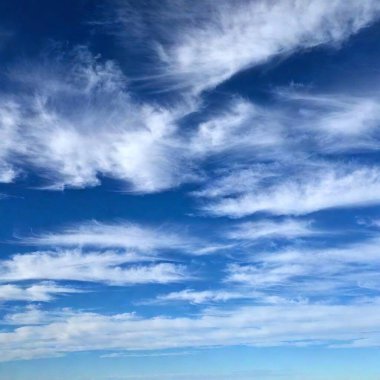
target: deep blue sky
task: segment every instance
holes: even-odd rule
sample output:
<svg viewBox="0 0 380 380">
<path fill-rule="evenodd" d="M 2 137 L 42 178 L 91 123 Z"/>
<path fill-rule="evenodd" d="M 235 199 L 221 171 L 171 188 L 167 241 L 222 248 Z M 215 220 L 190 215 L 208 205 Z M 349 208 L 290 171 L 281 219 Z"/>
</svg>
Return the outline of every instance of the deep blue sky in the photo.
<svg viewBox="0 0 380 380">
<path fill-rule="evenodd" d="M 9 380 L 202 380 L 206 379 L 379 380 L 380 340 L 380 165 L 380 73 L 379 69 L 380 5 L 379 0 L 250 0 L 84 1 L 0 1 L 0 377 Z"/>
</svg>

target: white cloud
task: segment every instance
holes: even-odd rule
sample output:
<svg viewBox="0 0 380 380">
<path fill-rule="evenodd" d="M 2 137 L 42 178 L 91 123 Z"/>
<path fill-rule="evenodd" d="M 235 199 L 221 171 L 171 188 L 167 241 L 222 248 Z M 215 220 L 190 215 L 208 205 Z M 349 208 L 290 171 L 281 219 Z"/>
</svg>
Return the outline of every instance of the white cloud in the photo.
<svg viewBox="0 0 380 380">
<path fill-rule="evenodd" d="M 273 306 L 240 307 L 226 310 L 210 309 L 192 317 L 173 317 L 157 316 L 150 318 L 143 318 L 131 313 L 107 315 L 87 312 L 73 312 L 63 311 L 61 319 L 56 311 L 52 317 L 39 315 L 38 319 L 40 324 L 27 324 L 0 333 L 0 357 L 2 361 L 54 356 L 69 352 L 103 350 L 152 350 L 174 348 L 219 346 L 230 345 L 249 345 L 260 346 L 332 344 L 338 341 L 344 344 L 360 341 L 365 343 L 365 339 L 375 337 L 380 327 L 378 315 L 380 309 L 377 301 L 360 304 L 333 305 L 311 304 L 286 304 Z M 4 321 L 13 319 L 8 315 Z"/>
<path fill-rule="evenodd" d="M 29 304 L 22 309 L 17 308 L 15 311 L 5 314 L 1 321 L 2 325 L 16 326 L 31 325 L 43 325 L 64 320 L 69 317 L 75 314 L 73 310 L 66 308 L 56 310 L 52 310 L 49 312 L 42 310 L 40 305 L 33 304 Z"/>
<path fill-rule="evenodd" d="M 274 115 L 275 111 L 254 104 L 243 99 L 237 98 L 223 108 L 223 113 L 210 116 L 206 121 L 200 123 L 190 141 L 190 148 L 193 153 L 199 157 L 229 152 L 228 153 L 242 154 L 242 150 L 253 155 L 265 155 L 269 149 L 274 150 L 281 147 L 284 143 L 282 133 L 281 118 L 281 114 Z"/>
<path fill-rule="evenodd" d="M 108 354 L 101 355 L 100 357 L 103 358 L 117 358 L 122 357 L 120 358 L 127 357 L 158 357 L 173 356 L 177 356 L 190 355 L 194 354 L 194 351 L 174 351 L 172 352 L 167 352 L 147 353 L 134 353 L 130 354 L 123 352 L 116 352 Z"/>
<path fill-rule="evenodd" d="M 23 171 L 33 171 L 45 181 L 46 188 L 83 187 L 99 185 L 102 175 L 123 181 L 126 190 L 137 192 L 153 192 L 175 187 L 183 183 L 200 180 L 201 166 L 206 160 L 225 157 L 219 168 L 234 170 L 240 166 L 241 175 L 246 183 L 241 183 L 239 188 L 253 186 L 256 181 L 273 175 L 257 160 L 269 159 L 278 163 L 300 161 L 306 157 L 305 152 L 333 152 L 357 149 L 378 149 L 376 134 L 380 113 L 376 96 L 344 96 L 340 94 L 327 94 L 308 95 L 304 93 L 279 92 L 280 104 L 260 105 L 238 98 L 223 106 L 225 111 L 208 115 L 197 125 L 185 132 L 180 127 L 180 120 L 194 110 L 201 110 L 198 99 L 180 102 L 168 107 L 138 102 L 130 95 L 124 75 L 115 63 L 94 57 L 83 47 L 65 55 L 59 52 L 57 57 L 43 64 L 14 69 L 12 76 L 23 91 L 16 96 L 1 96 L 0 121 L 0 182 L 12 182 Z M 231 177 L 227 175 L 195 194 L 211 196 L 221 195 L 235 186 L 236 172 Z"/>
<path fill-rule="evenodd" d="M 195 304 L 225 303 L 229 301 L 238 300 L 247 302 L 249 300 L 251 304 L 253 300 L 256 305 L 268 305 L 297 303 L 307 303 L 306 299 L 298 296 L 293 299 L 265 293 L 265 292 L 255 290 L 250 286 L 240 287 L 229 287 L 224 289 L 208 290 L 199 290 L 187 289 L 166 294 L 159 295 L 152 301 L 143 302 L 143 304 L 149 304 L 175 302 L 179 302 Z"/>
<path fill-rule="evenodd" d="M 21 151 L 23 145 L 18 136 L 19 111 L 18 106 L 14 102 L 1 99 L 0 102 L 0 182 L 9 183 L 13 181 L 17 175 L 17 171 L 12 164 L 10 157 L 14 150 Z"/>
<path fill-rule="evenodd" d="M 164 68 L 160 78 L 173 79 L 173 87 L 182 85 L 191 88 L 196 92 L 214 87 L 242 70 L 265 63 L 274 57 L 325 44 L 336 44 L 348 38 L 378 18 L 380 10 L 379 3 L 375 0 L 364 0 L 359 2 L 354 0 L 307 0 L 303 1 L 287 0 L 276 2 L 266 0 L 233 2 L 227 1 L 194 3 L 180 11 L 174 7 L 165 10 L 160 17 L 175 26 L 172 35 L 165 35 L 166 40 L 158 49 Z M 185 12 L 189 17 L 176 16 Z"/>
<path fill-rule="evenodd" d="M 309 298 L 323 296 L 323 300 L 333 299 L 343 293 L 347 297 L 356 297 L 367 290 L 372 293 L 377 291 L 379 285 L 378 274 L 380 267 L 380 260 L 379 237 L 336 248 L 316 248 L 304 247 L 283 249 L 270 252 L 254 253 L 246 264 L 231 264 L 228 269 L 227 282 L 247 286 L 254 289 L 270 293 L 280 291 L 282 297 L 305 296 Z"/>
<path fill-rule="evenodd" d="M 23 286 L 11 284 L 0 285 L 0 301 L 14 301 L 45 302 L 50 301 L 58 295 L 62 295 L 79 292 L 79 290 L 65 286 L 59 286 L 54 283 L 48 282 L 42 282 L 27 286 Z"/>
<path fill-rule="evenodd" d="M 186 289 L 181 291 L 176 292 L 172 292 L 164 295 L 159 295 L 156 299 L 156 301 L 161 302 L 167 302 L 176 301 L 187 302 L 195 304 L 201 304 L 211 302 L 220 302 L 229 301 L 229 300 L 246 298 L 248 296 L 236 291 L 218 290 L 207 290 L 197 291 L 190 289 Z"/>
<path fill-rule="evenodd" d="M 243 194 L 259 185 L 261 181 L 269 179 L 272 177 L 276 177 L 276 173 L 272 168 L 265 165 L 253 164 L 248 167 L 233 167 L 229 169 L 222 170 L 217 177 L 215 174 L 205 185 L 202 189 L 192 192 L 193 195 L 198 197 L 215 198 L 233 195 Z"/>
<path fill-rule="evenodd" d="M 314 112 L 325 111 L 325 114 L 322 112 L 322 117 L 317 123 L 319 128 L 330 134 L 358 136 L 364 132 L 379 126 L 380 114 L 380 108 L 378 104 L 376 96 L 367 96 L 344 95 L 340 93 L 330 94 L 311 94 L 296 92 L 280 92 L 279 93 L 283 100 L 296 102 L 309 119 L 314 117 Z"/>
<path fill-rule="evenodd" d="M 68 53 L 63 53 L 58 45 L 49 57 L 10 69 L 10 77 L 18 92 L 12 95 L 1 94 L 0 117 L 0 182 L 12 182 L 23 171 L 33 171 L 46 182 L 42 186 L 53 189 L 94 186 L 100 183 L 102 175 L 123 181 L 126 190 L 137 192 L 154 192 L 176 187 L 183 183 L 200 179 L 200 161 L 215 155 L 228 153 L 236 155 L 230 160 L 239 161 L 245 154 L 248 161 L 258 157 L 282 158 L 292 152 L 297 142 L 304 141 L 302 137 L 294 138 L 301 128 L 288 128 L 289 114 L 280 107 L 263 107 L 238 98 L 231 103 L 226 111 L 204 119 L 191 133 L 180 128 L 180 120 L 194 111 L 203 111 L 200 106 L 201 96 L 186 96 L 169 106 L 140 102 L 130 94 L 127 80 L 117 63 L 93 56 L 85 47 L 79 47 Z M 178 17 L 177 5 L 165 4 L 163 12 L 151 17 L 161 18 L 170 17 L 180 31 L 165 38 L 160 50 L 165 61 L 161 79 L 167 75 L 180 82 L 186 82 L 200 90 L 214 86 L 240 70 L 262 63 L 279 54 L 285 54 L 326 43 L 340 42 L 375 20 L 380 12 L 378 1 L 308 0 L 302 2 L 291 0 L 279 2 L 261 0 L 233 3 L 228 1 L 182 4 L 189 12 Z M 319 150 L 326 151 L 358 146 L 358 135 L 362 147 L 376 146 L 374 136 L 363 137 L 361 132 L 376 124 L 380 113 L 376 98 L 322 96 L 312 97 L 300 94 L 292 95 L 284 95 L 304 108 L 297 118 L 305 126 L 304 112 L 311 114 L 311 122 L 307 129 Z M 290 22 L 285 25 L 281 20 L 285 17 Z M 206 17 L 203 8 L 210 10 Z"/>
<path fill-rule="evenodd" d="M 111 224 L 103 223 L 95 221 L 90 221 L 79 224 L 72 225 L 57 232 L 53 233 L 47 233 L 31 237 L 22 238 L 21 242 L 25 244 L 42 246 L 65 247 L 79 246 L 84 247 L 112 248 L 129 249 L 151 254 L 158 250 L 176 250 L 174 249 L 189 250 L 195 244 L 195 240 L 178 231 L 173 228 L 163 227 L 149 227 L 127 222 L 119 222 Z"/>
<path fill-rule="evenodd" d="M 190 168 L 185 161 L 180 142 L 176 137 L 176 120 L 188 112 L 193 105 L 184 103 L 167 108 L 152 104 L 144 104 L 132 99 L 127 89 L 126 81 L 120 69 L 111 61 L 101 62 L 100 57 L 94 57 L 85 48 L 78 48 L 66 55 L 59 52 L 47 62 L 34 65 L 29 62 L 26 68 L 14 68 L 11 77 L 16 85 L 22 89 L 22 93 L 15 96 L 3 97 L 0 112 L 0 137 L 2 141 L 0 148 L 0 178 L 9 182 L 13 180 L 20 168 L 34 169 L 40 177 L 45 178 L 48 187 L 52 188 L 93 186 L 100 183 L 99 176 L 106 176 L 120 180 L 129 185 L 128 190 L 139 192 L 152 192 L 174 187 L 193 177 Z"/>
<path fill-rule="evenodd" d="M 112 285 L 128 285 L 150 283 L 160 283 L 179 282 L 188 278 L 184 266 L 170 263 L 140 264 L 130 264 L 145 260 L 143 256 L 132 253 L 122 253 L 113 251 L 93 252 L 83 252 L 77 249 L 35 252 L 24 254 L 18 254 L 8 259 L 0 261 L 0 282 L 10 282 L 28 280 L 62 280 L 83 281 L 104 283 Z"/>
<path fill-rule="evenodd" d="M 325 153 L 361 151 L 375 150 L 379 149 L 378 136 L 380 124 L 380 116 L 379 95 L 375 93 L 367 93 L 363 90 L 359 95 L 355 93 L 355 89 L 351 89 L 352 94 L 348 95 L 341 91 L 324 94 L 318 93 L 304 93 L 297 91 L 282 90 L 277 92 L 280 102 L 280 108 L 277 112 L 283 113 L 282 120 L 287 120 L 287 129 L 293 129 L 303 143 L 308 142 L 308 149 L 313 149 Z"/>
<path fill-rule="evenodd" d="M 375 167 L 370 167 L 353 165 L 347 166 L 328 165 L 299 167 L 299 171 L 293 174 L 286 175 L 286 171 L 268 186 L 259 185 L 235 197 L 224 197 L 208 203 L 203 208 L 210 214 L 219 216 L 240 217 L 260 212 L 266 212 L 279 215 L 301 215 L 325 209 L 363 206 L 376 204 L 380 203 L 380 171 Z M 239 188 L 239 181 L 234 184 Z M 232 174 L 230 181 L 234 178 Z M 239 178 L 239 172 L 236 177 Z"/>
<path fill-rule="evenodd" d="M 227 234 L 227 238 L 238 240 L 253 241 L 261 239 L 269 239 L 282 238 L 291 239 L 301 237 L 305 237 L 317 234 L 319 231 L 313 228 L 310 221 L 299 220 L 295 219 L 286 219 L 282 220 L 266 220 L 251 222 L 247 222 L 241 223 L 233 227 Z"/>
</svg>

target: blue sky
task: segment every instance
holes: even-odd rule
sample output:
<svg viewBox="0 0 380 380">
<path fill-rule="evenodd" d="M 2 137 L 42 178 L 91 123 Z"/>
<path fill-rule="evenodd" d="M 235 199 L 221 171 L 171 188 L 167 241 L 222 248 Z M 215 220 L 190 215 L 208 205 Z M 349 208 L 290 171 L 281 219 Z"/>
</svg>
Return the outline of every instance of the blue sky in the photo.
<svg viewBox="0 0 380 380">
<path fill-rule="evenodd" d="M 380 2 L 376 0 L 260 0 L 68 1 L 0 1 L 0 378 L 8 380 L 202 380 L 207 379 L 380 380 L 380 249 L 380 113 L 379 72 Z"/>
</svg>

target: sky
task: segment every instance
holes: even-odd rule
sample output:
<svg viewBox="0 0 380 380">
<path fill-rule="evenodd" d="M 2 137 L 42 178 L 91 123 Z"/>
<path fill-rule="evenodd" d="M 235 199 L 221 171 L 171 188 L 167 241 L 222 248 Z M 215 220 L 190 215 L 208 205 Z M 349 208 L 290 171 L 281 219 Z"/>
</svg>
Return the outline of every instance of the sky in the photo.
<svg viewBox="0 0 380 380">
<path fill-rule="evenodd" d="M 380 380 L 380 48 L 380 0 L 55 0 L 0 0 L 0 380 Z"/>
</svg>

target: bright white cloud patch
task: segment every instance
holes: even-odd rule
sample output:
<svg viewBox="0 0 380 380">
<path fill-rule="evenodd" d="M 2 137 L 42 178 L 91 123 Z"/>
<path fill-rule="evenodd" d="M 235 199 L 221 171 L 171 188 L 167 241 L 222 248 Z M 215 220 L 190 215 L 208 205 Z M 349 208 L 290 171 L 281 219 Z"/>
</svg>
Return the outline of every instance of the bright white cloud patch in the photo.
<svg viewBox="0 0 380 380">
<path fill-rule="evenodd" d="M 242 70 L 265 63 L 274 57 L 325 44 L 337 44 L 354 34 L 371 23 L 379 16 L 380 6 L 377 0 L 356 1 L 352 0 L 307 0 L 303 1 L 287 0 L 275 2 L 267 0 L 234 2 L 228 1 L 197 3 L 199 12 L 189 13 L 189 17 L 183 25 L 179 21 L 178 31 L 168 38 L 171 42 L 162 45 L 159 51 L 162 60 L 165 64 L 164 75 L 173 79 L 174 84 L 193 88 L 197 92 L 214 87 Z"/>
<path fill-rule="evenodd" d="M 48 185 L 54 188 L 95 186 L 100 183 L 99 176 L 106 176 L 122 180 L 129 184 L 132 191 L 143 192 L 152 192 L 179 185 L 185 178 L 190 178 L 191 174 L 186 168 L 186 163 L 182 161 L 181 146 L 173 137 L 176 130 L 176 119 L 187 112 L 187 106 L 169 109 L 134 101 L 126 89 L 126 81 L 120 69 L 111 60 L 102 63 L 85 49 L 79 48 L 73 52 L 47 64 L 47 68 L 41 65 L 31 69 L 19 68 L 12 73 L 16 83 L 26 89 L 22 96 L 13 97 L 0 107 L 0 136 L 4 142 L 0 145 L 1 177 L 5 181 L 11 181 L 16 174 L 17 168 L 14 164 L 12 157 L 18 157 L 19 163 L 35 169 L 41 177 L 45 177 Z M 177 157 L 177 164 L 173 164 L 172 156 Z"/>
</svg>

